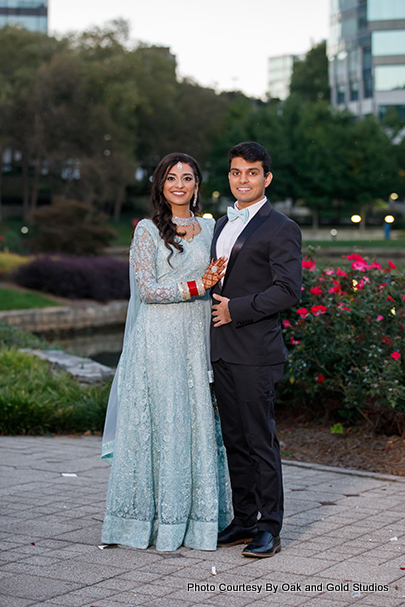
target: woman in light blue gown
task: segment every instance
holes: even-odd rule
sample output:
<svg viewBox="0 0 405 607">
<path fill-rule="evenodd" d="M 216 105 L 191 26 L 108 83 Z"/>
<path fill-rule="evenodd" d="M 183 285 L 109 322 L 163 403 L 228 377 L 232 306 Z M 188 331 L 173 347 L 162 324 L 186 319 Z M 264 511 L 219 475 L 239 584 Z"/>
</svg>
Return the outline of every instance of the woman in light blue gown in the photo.
<svg viewBox="0 0 405 607">
<path fill-rule="evenodd" d="M 218 417 L 213 407 L 209 383 L 210 372 L 208 342 L 211 306 L 207 290 L 221 278 L 225 267 L 224 258 L 210 263 L 210 249 L 214 220 L 195 217 L 192 210 L 197 211 L 201 173 L 195 160 L 186 154 L 169 154 L 159 164 L 154 174 L 151 199 L 154 210 L 152 220 L 144 219 L 136 226 L 130 252 L 131 292 L 123 350 L 110 395 L 103 441 L 103 457 L 112 461 L 102 539 L 107 544 L 123 544 L 142 549 L 154 544 L 159 551 L 174 551 L 181 545 L 202 550 L 216 550 L 218 532 L 227 526 L 232 518 L 228 471 Z"/>
</svg>

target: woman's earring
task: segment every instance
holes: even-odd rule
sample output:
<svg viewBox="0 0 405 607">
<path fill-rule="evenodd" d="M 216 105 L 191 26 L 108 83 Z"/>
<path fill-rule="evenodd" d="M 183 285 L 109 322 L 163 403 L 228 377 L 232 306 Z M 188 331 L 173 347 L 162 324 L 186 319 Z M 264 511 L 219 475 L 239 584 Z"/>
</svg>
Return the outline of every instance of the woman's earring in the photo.
<svg viewBox="0 0 405 607">
<path fill-rule="evenodd" d="M 196 207 L 197 203 L 197 191 L 196 189 L 194 196 L 193 203 L 193 207 Z"/>
</svg>

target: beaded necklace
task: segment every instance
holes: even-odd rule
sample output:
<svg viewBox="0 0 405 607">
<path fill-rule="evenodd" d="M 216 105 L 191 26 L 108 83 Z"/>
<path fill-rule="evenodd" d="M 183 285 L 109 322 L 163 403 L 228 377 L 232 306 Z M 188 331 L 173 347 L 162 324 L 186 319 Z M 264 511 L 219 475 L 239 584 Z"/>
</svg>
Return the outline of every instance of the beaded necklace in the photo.
<svg viewBox="0 0 405 607">
<path fill-rule="evenodd" d="M 172 215 L 172 222 L 176 225 L 183 227 L 189 227 L 194 225 L 196 221 L 196 219 L 194 213 L 190 210 L 191 217 L 185 218 L 179 217 Z"/>
</svg>

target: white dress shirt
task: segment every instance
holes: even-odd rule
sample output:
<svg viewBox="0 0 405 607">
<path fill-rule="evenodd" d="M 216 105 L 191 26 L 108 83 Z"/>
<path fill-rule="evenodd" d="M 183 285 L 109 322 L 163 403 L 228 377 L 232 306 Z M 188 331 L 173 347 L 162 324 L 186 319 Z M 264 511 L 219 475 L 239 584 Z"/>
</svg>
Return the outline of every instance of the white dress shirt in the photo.
<svg viewBox="0 0 405 607">
<path fill-rule="evenodd" d="M 228 221 L 219 236 L 216 245 L 217 258 L 224 256 L 229 260 L 232 249 L 238 237 L 254 216 L 268 199 L 265 197 L 257 203 L 244 208 L 247 208 L 249 215 L 247 222 L 245 223 L 239 218 L 232 221 Z M 236 201 L 233 206 L 238 210 L 240 210 Z M 221 278 L 221 285 L 223 281 Z"/>
<path fill-rule="evenodd" d="M 245 224 L 240 217 L 232 221 L 228 221 L 219 236 L 216 245 L 216 259 L 224 255 L 229 260 L 232 249 L 238 237 L 254 216 L 268 199 L 265 197 L 256 203 L 246 207 L 248 211 L 249 215 L 247 222 Z M 235 209 L 240 210 L 237 201 L 234 204 Z M 224 278 L 222 278 L 219 283 L 222 287 Z"/>
</svg>

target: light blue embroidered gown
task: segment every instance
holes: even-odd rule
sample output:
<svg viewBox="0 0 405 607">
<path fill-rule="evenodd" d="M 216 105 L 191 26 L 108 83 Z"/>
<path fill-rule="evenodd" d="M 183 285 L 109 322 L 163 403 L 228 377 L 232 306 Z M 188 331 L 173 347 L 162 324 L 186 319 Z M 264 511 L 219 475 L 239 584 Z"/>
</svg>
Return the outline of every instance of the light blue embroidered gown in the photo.
<svg viewBox="0 0 405 607">
<path fill-rule="evenodd" d="M 107 440 L 103 446 L 103 456 L 113 457 L 101 541 L 143 548 L 155 544 L 158 551 L 174 551 L 181 545 L 202 550 L 216 550 L 218 530 L 225 528 L 231 520 L 230 490 L 225 451 L 223 446 L 218 416 L 214 412 L 209 385 L 207 339 L 210 316 L 210 302 L 208 294 L 185 302 L 177 283 L 201 278 L 210 261 L 210 246 L 214 224 L 213 220 L 198 218 L 202 230 L 190 243 L 182 239 L 183 253 L 175 251 L 168 262 L 169 252 L 151 220 L 142 220 L 136 228 L 130 254 L 130 259 L 141 301 L 139 308 L 127 334 L 115 380 L 118 406 L 116 421 L 115 440 Z"/>
</svg>

